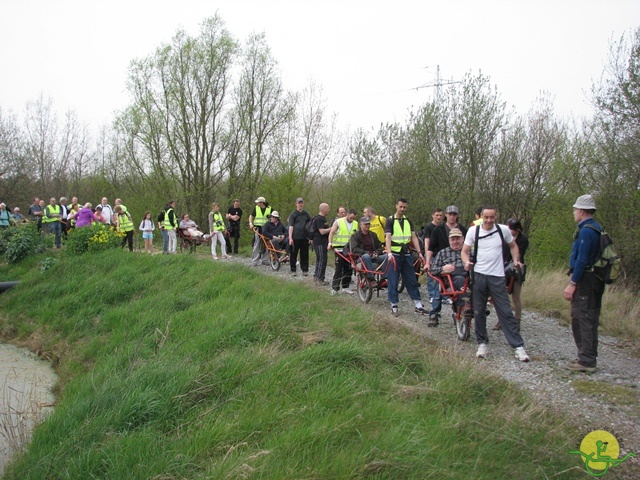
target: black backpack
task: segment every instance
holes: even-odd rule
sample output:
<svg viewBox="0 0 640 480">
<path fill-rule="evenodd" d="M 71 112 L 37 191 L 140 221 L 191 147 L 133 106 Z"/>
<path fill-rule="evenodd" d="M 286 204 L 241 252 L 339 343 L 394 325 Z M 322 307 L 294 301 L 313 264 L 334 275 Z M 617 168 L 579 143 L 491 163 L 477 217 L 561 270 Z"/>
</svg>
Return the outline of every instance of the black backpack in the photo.
<svg viewBox="0 0 640 480">
<path fill-rule="evenodd" d="M 314 218 L 310 218 L 305 221 L 304 229 L 306 236 L 309 240 L 313 240 L 315 236 L 316 231 L 315 224 L 314 222 L 316 217 L 312 217 Z"/>
<path fill-rule="evenodd" d="M 584 225 L 598 232 L 600 236 L 600 240 L 593 267 L 593 273 L 606 284 L 611 284 L 615 282 L 620 275 L 621 265 L 620 257 L 617 253 L 612 238 L 605 232 L 604 228 L 599 229 L 591 223 Z"/>
</svg>

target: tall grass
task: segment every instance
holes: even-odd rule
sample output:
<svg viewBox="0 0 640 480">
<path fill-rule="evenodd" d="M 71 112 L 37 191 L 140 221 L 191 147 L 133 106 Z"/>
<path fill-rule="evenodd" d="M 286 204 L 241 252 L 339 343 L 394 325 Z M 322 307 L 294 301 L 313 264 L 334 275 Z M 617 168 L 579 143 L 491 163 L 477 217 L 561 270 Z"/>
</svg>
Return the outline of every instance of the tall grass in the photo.
<svg viewBox="0 0 640 480">
<path fill-rule="evenodd" d="M 19 286 L 4 294 L 0 313 L 1 331 L 11 331 L 16 341 L 28 341 L 55 361 L 60 378 L 56 411 L 35 431 L 30 447 L 7 468 L 7 479 L 77 478 L 126 479 L 171 478 L 267 478 L 271 479 L 404 478 L 551 478 L 556 472 L 567 471 L 561 478 L 582 478 L 577 461 L 566 452 L 575 447 L 576 435 L 557 415 L 527 400 L 524 394 L 472 364 L 383 318 L 354 306 L 353 299 L 337 299 L 310 287 L 269 277 L 235 264 L 199 261 L 195 256 L 145 256 L 116 251 L 59 261 L 45 271 L 35 268 L 25 273 Z"/>
<path fill-rule="evenodd" d="M 568 284 L 568 277 L 561 271 L 533 270 L 527 273 L 527 278 L 522 290 L 524 309 L 538 312 L 558 319 L 562 324 L 570 325 L 570 304 L 563 297 L 563 292 Z M 603 333 L 620 337 L 636 343 L 640 341 L 640 324 L 637 320 L 640 315 L 640 299 L 634 289 L 616 285 L 606 286 L 603 298 L 600 320 L 600 326 Z"/>
</svg>

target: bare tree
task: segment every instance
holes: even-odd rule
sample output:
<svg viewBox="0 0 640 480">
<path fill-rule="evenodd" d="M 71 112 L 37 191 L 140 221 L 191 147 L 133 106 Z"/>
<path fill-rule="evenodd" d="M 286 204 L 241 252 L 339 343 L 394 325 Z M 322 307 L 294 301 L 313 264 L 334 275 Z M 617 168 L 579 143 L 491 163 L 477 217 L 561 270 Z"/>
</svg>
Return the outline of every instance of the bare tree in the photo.
<svg viewBox="0 0 640 480">
<path fill-rule="evenodd" d="M 274 143 L 273 139 L 284 124 L 292 118 L 294 106 L 284 91 L 277 65 L 266 42 L 264 34 L 250 36 L 245 48 L 238 82 L 234 92 L 234 106 L 231 122 L 227 167 L 229 176 L 228 187 L 228 197 L 247 192 L 250 197 L 254 197 L 268 165 L 273 159 L 274 151 L 268 147 Z"/>
<path fill-rule="evenodd" d="M 238 46 L 226 30 L 219 16 L 204 20 L 198 37 L 192 37 L 183 31 L 178 31 L 170 44 L 161 47 L 149 58 L 132 62 L 128 85 L 133 97 L 133 104 L 119 116 L 117 126 L 124 138 L 123 145 L 126 149 L 131 170 L 144 179 L 151 181 L 159 180 L 158 186 L 163 187 L 172 183 L 179 189 L 186 208 L 203 216 L 213 195 L 214 189 L 225 173 L 224 155 L 226 134 L 224 130 L 226 111 L 225 103 L 229 87 L 231 70 Z"/>
<path fill-rule="evenodd" d="M 0 107 L 0 199 L 9 204 L 14 205 L 18 202 L 30 201 L 30 194 L 25 191 L 31 188 L 33 166 L 28 160 L 25 150 L 23 134 L 14 114 L 5 114 Z"/>
</svg>

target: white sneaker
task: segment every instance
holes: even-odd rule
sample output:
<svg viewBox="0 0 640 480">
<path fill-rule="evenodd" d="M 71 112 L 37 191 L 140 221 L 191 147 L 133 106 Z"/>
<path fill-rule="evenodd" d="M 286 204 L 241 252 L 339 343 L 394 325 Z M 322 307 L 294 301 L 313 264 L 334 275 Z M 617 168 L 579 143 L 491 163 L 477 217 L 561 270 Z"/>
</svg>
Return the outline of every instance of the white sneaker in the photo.
<svg viewBox="0 0 640 480">
<path fill-rule="evenodd" d="M 337 294 L 339 292 L 337 291 L 332 289 L 331 291 L 331 295 L 333 296 Z"/>
<path fill-rule="evenodd" d="M 488 352 L 488 347 L 486 343 L 482 343 L 478 345 L 477 353 L 476 354 L 476 358 L 487 358 Z"/>
<path fill-rule="evenodd" d="M 218 260 L 218 256 L 212 256 L 213 261 L 214 260 Z"/>
<path fill-rule="evenodd" d="M 345 294 L 352 295 L 354 294 L 354 291 L 348 288 L 344 288 L 340 291 Z"/>
<path fill-rule="evenodd" d="M 522 362 L 527 362 L 531 361 L 525 350 L 522 346 L 521 347 L 517 347 L 515 350 L 515 358 Z"/>
</svg>

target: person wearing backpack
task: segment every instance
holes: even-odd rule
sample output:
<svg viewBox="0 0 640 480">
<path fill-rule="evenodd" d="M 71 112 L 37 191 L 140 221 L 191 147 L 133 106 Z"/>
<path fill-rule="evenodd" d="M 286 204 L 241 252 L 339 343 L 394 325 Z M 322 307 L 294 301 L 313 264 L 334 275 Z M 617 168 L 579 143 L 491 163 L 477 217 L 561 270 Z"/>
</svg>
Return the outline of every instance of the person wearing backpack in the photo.
<svg viewBox="0 0 640 480">
<path fill-rule="evenodd" d="M 570 281 L 564 292 L 564 298 L 571 303 L 571 327 L 578 354 L 578 358 L 568 364 L 567 369 L 574 371 L 590 373 L 595 372 L 597 363 L 598 329 L 601 306 L 605 285 L 604 281 L 594 273 L 593 266 L 597 258 L 600 242 L 600 234 L 602 227 L 594 218 L 596 207 L 594 198 L 587 194 L 579 197 L 573 207 L 573 216 L 577 225 L 570 257 L 569 268 Z"/>
<path fill-rule="evenodd" d="M 503 243 L 509 246 L 515 268 L 522 267 L 518 247 L 508 227 L 497 223 L 497 212 L 494 206 L 484 206 L 482 212 L 482 224 L 468 230 L 461 253 L 461 257 L 467 271 L 472 271 L 472 296 L 474 315 L 474 328 L 478 348 L 476 358 L 487 358 L 489 337 L 487 332 L 486 319 L 486 303 L 489 296 L 492 298 L 494 307 L 504 335 L 509 344 L 514 350 L 515 358 L 523 363 L 531 361 L 524 348 L 524 341 L 521 335 L 518 323 L 511 307 L 510 301 L 505 282 L 505 273 L 503 255 Z M 473 248 L 473 260 L 469 257 Z"/>
</svg>

